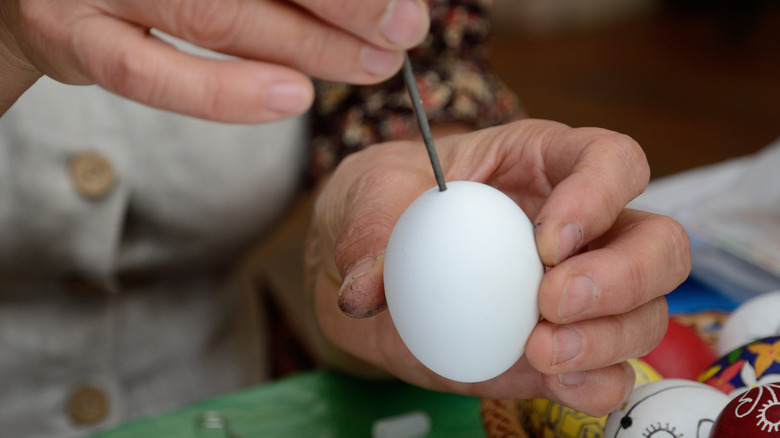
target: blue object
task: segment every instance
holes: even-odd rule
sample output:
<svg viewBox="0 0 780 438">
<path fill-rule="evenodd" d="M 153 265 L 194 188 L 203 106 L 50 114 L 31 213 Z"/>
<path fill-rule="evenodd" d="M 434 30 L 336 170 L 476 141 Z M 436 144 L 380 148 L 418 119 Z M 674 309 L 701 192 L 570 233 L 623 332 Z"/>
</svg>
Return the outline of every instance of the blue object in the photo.
<svg viewBox="0 0 780 438">
<path fill-rule="evenodd" d="M 712 310 L 732 311 L 740 304 L 713 288 L 699 281 L 693 277 L 689 277 L 679 286 L 673 291 L 667 295 L 670 314 L 689 313 Z"/>
</svg>

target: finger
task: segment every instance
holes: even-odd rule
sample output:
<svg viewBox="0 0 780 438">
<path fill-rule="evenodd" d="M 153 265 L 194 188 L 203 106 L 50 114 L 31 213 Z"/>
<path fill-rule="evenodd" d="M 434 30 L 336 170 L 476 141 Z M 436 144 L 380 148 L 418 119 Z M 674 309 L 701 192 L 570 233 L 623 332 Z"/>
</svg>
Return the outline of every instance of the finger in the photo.
<svg viewBox="0 0 780 438">
<path fill-rule="evenodd" d="M 583 372 L 543 375 L 531 367 L 526 357 L 521 358 L 512 368 L 500 376 L 484 382 L 472 383 L 455 382 L 436 375 L 413 357 L 398 335 L 387 313 L 364 319 L 349 318 L 336 310 L 333 300 L 325 294 L 318 292 L 315 296 L 320 323 L 327 336 L 339 346 L 372 364 L 416 385 L 429 389 L 497 399 L 524 399 L 542 397 L 556 401 L 591 415 L 600 416 L 610 412 L 626 398 L 635 380 L 632 367 L 620 364 Z M 329 282 L 318 276 L 318 290 L 326 289 Z"/>
<path fill-rule="evenodd" d="M 635 374 L 631 366 L 624 362 L 604 368 L 583 372 L 577 372 L 561 375 L 543 375 L 544 386 L 548 392 L 547 398 L 575 410 L 597 418 L 608 414 L 617 408 L 628 396 L 634 386 Z"/>
<path fill-rule="evenodd" d="M 512 368 L 502 375 L 490 380 L 473 384 L 463 384 L 451 382 L 440 382 L 430 389 L 442 390 L 491 399 L 520 399 L 525 400 L 537 398 L 548 399 L 583 413 L 598 417 L 605 415 L 612 411 L 626 399 L 634 385 L 636 377 L 633 369 L 628 363 L 620 363 L 593 370 L 560 374 L 541 374 L 530 366 L 525 358 L 521 358 Z"/>
<path fill-rule="evenodd" d="M 376 83 L 391 76 L 399 70 L 402 63 L 402 50 L 385 48 L 332 25 L 288 2 L 248 0 L 226 0 L 218 1 L 185 0 L 177 2 L 153 2 L 152 6 L 139 2 L 114 2 L 112 14 L 149 27 L 153 27 L 202 47 L 240 57 L 284 65 L 318 78 L 360 84 Z M 340 19 L 350 21 L 348 13 Z M 350 2 L 357 6 L 364 2 Z"/>
<path fill-rule="evenodd" d="M 691 260 L 689 239 L 682 226 L 670 218 L 635 210 L 625 210 L 618 218 L 612 229 L 589 246 L 594 249 L 574 256 L 546 272 L 539 289 L 539 307 L 544 318 L 554 323 L 568 323 L 584 319 L 623 313 L 633 309 L 671 291 L 685 280 L 690 270 Z"/>
<path fill-rule="evenodd" d="M 430 20 L 427 5 L 421 0 L 395 0 L 365 1 L 343 0 L 292 0 L 323 19 L 339 28 L 345 29 L 378 46 L 390 49 L 404 50 L 419 44 L 427 34 Z"/>
<path fill-rule="evenodd" d="M 644 355 L 659 344 L 666 330 L 668 319 L 668 306 L 664 297 L 659 297 L 646 304 L 626 313 L 586 320 L 564 325 L 553 324 L 547 321 L 540 322 L 530 336 L 526 348 L 526 354 L 530 363 L 543 374 L 558 374 L 599 368 Z"/>
<path fill-rule="evenodd" d="M 251 61 L 206 59 L 186 54 L 163 42 L 139 28 L 121 23 L 107 17 L 97 17 L 84 24 L 79 35 L 83 38 L 76 43 L 88 46 L 89 57 L 81 61 L 86 75 L 108 90 L 148 105 L 180 113 L 217 121 L 247 123 L 276 121 L 303 113 L 311 106 L 314 94 L 310 80 L 299 72 L 283 67 Z M 110 39 L 93 38 L 108 33 L 114 36 Z"/>
<path fill-rule="evenodd" d="M 649 181 L 649 168 L 644 154 L 638 144 L 629 137 L 605 130 L 593 128 L 553 130 L 545 141 L 543 153 L 547 175 L 554 188 L 534 221 L 537 245 L 543 262 L 548 266 L 555 266 L 583 247 L 588 242 L 606 231 L 627 203 L 643 191 Z"/>
</svg>

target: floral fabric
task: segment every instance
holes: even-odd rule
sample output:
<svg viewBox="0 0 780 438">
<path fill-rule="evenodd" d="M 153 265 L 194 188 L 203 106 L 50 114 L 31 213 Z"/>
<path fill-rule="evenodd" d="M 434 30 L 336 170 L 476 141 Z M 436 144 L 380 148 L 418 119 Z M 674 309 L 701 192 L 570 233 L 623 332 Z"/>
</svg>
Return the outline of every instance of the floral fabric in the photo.
<svg viewBox="0 0 780 438">
<path fill-rule="evenodd" d="M 493 74 L 487 62 L 486 45 L 490 27 L 487 16 L 491 0 L 428 0 L 431 13 L 430 33 L 423 43 L 409 53 L 424 106 L 431 123 L 452 122 L 464 123 L 477 129 L 509 122 L 522 116 L 516 96 Z M 345 156 L 373 144 L 394 139 L 407 138 L 419 130 L 407 90 L 400 73 L 386 82 L 372 86 L 356 86 L 340 83 L 315 81 L 318 97 L 312 116 L 313 148 L 311 158 L 311 178 L 315 180 L 332 170 Z"/>
</svg>

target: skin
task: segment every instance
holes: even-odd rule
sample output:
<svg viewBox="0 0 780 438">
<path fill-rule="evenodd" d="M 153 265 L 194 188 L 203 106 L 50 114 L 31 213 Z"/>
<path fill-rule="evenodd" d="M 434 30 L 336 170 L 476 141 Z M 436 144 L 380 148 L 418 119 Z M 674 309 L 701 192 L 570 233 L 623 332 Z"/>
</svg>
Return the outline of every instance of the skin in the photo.
<svg viewBox="0 0 780 438">
<path fill-rule="evenodd" d="M 627 136 L 596 128 L 573 128 L 550 121 L 527 120 L 495 128 L 438 139 L 437 147 L 447 180 L 472 180 L 492 185 L 512 197 L 536 225 L 535 236 L 540 258 L 548 268 L 539 290 L 539 304 L 543 319 L 529 337 L 525 356 L 508 371 L 491 381 L 468 384 L 449 381 L 427 370 L 407 351 L 385 309 L 382 276 L 382 255 L 393 226 L 403 211 L 419 194 L 436 185 L 421 142 L 396 142 L 375 146 L 347 157 L 319 194 L 306 255 L 308 285 L 314 293 L 317 314 L 324 331 L 338 346 L 374 366 L 407 381 L 426 388 L 490 398 L 548 398 L 597 417 L 611 411 L 625 399 L 633 386 L 634 372 L 625 360 L 646 354 L 661 341 L 668 321 L 668 309 L 664 295 L 684 281 L 690 269 L 689 239 L 681 226 L 670 218 L 625 208 L 626 204 L 644 190 L 651 174 L 641 148 Z M 591 280 L 593 294 L 580 295 L 574 286 L 582 283 L 581 276 Z"/>
<path fill-rule="evenodd" d="M 412 200 L 435 184 L 421 143 L 410 141 L 376 146 L 346 158 L 319 196 L 307 253 L 307 277 L 322 328 L 338 346 L 378 368 L 422 387 L 492 398 L 547 397 L 596 416 L 608 412 L 625 399 L 633 383 L 633 372 L 624 360 L 643 355 L 659 342 L 666 328 L 667 308 L 663 295 L 680 283 L 690 270 L 689 243 L 681 227 L 669 218 L 624 209 L 625 204 L 645 188 L 650 174 L 642 150 L 628 137 L 598 129 L 573 129 L 556 123 L 530 120 L 493 129 L 439 138 L 437 145 L 448 180 L 464 179 L 485 182 L 507 193 L 533 218 L 540 257 L 549 268 L 538 293 L 543 318 L 528 341 L 526 356 L 504 375 L 480 384 L 461 384 L 444 380 L 424 368 L 406 350 L 383 307 L 382 254 L 395 221 Z M 358 84 L 377 83 L 395 74 L 402 64 L 402 52 L 418 44 L 428 31 L 429 19 L 423 0 L 291 0 L 177 0 L 9 0 L 0 2 L 0 116 L 42 75 L 73 85 L 95 84 L 143 104 L 210 120 L 237 123 L 272 122 L 304 113 L 314 100 L 310 76 Z M 236 58 L 228 60 L 203 59 L 181 53 L 149 32 L 153 28 Z M 588 278 L 597 292 L 589 297 L 574 292 Z"/>
<path fill-rule="evenodd" d="M 313 102 L 313 88 L 308 76 L 357 84 L 375 83 L 387 79 L 400 69 L 403 51 L 419 44 L 427 33 L 429 24 L 428 9 L 422 0 L 291 0 L 185 0 L 169 1 L 147 0 L 7 0 L 0 3 L 0 115 L 4 113 L 22 93 L 44 74 L 64 83 L 80 85 L 97 84 L 115 93 L 151 106 L 216 121 L 243 123 L 271 122 L 304 113 Z M 221 61 L 200 58 L 181 53 L 148 31 L 151 27 L 203 47 L 241 58 Z"/>
</svg>

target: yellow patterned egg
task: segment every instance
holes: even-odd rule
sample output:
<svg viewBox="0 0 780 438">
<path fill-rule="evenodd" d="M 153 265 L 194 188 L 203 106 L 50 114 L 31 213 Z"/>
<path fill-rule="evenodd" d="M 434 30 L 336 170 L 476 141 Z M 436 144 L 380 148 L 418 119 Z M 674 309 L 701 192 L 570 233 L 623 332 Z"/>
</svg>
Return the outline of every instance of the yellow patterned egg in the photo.
<svg viewBox="0 0 780 438">
<path fill-rule="evenodd" d="M 530 435 L 535 438 L 602 438 L 604 428 L 607 417 L 593 417 L 564 406 L 546 399 L 534 399 L 521 402 L 519 415 L 524 426 Z M 632 366 L 636 374 L 636 380 L 635 387 L 661 380 L 662 376 L 649 365 L 640 359 L 632 359 L 628 361 Z"/>
</svg>

